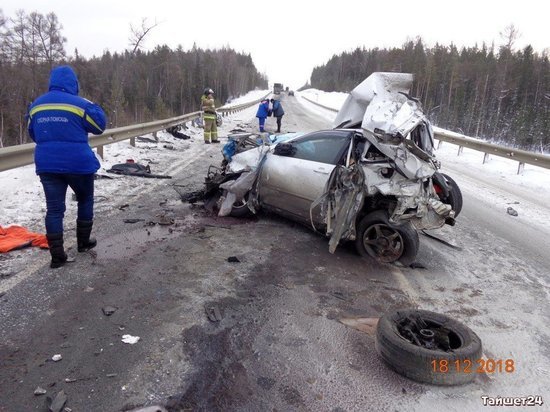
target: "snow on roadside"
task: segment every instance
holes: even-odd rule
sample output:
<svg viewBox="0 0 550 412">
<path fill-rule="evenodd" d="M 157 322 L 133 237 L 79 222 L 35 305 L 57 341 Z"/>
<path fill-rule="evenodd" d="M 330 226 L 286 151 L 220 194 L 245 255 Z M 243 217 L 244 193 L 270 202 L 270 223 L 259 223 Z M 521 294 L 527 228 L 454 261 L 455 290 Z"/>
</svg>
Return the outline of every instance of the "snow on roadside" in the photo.
<svg viewBox="0 0 550 412">
<path fill-rule="evenodd" d="M 136 140 L 136 147 L 132 147 L 128 140 L 104 146 L 104 159 L 100 159 L 101 168 L 97 173 L 111 176 L 112 180 L 103 180 L 95 185 L 96 213 L 104 207 L 105 199 L 112 199 L 127 181 L 127 177 L 105 173 L 111 166 L 118 163 L 124 163 L 128 159 L 132 159 L 139 163 L 145 164 L 149 163 L 153 174 L 169 174 L 170 160 L 158 164 L 157 159 L 169 158 L 175 156 L 190 158 L 198 151 L 204 150 L 203 146 L 202 129 L 196 128 L 188 121 L 188 130 L 181 130 L 192 137 L 187 140 L 176 139 L 164 131 L 158 133 L 159 143 Z M 46 205 L 45 198 L 39 177 L 35 173 L 35 164 L 0 172 L 0 226 L 19 225 L 40 233 L 44 233 L 44 219 L 46 211 Z M 226 136 L 231 129 L 254 118 L 257 108 L 254 104 L 252 107 L 223 118 L 223 124 L 219 131 L 220 136 Z M 270 90 L 254 90 L 232 101 L 231 105 L 241 104 L 259 99 L 267 94 Z M 72 192 L 69 188 L 67 195 L 67 208 L 65 216 L 66 229 L 71 227 L 69 222 L 73 222 L 76 217 L 76 205 L 72 200 Z M 146 135 L 142 138 L 153 139 L 152 135 Z M 174 150 L 165 147 L 170 145 Z M 156 179 L 145 179 L 148 181 Z"/>
<path fill-rule="evenodd" d="M 267 95 L 271 90 L 253 90 L 244 95 L 238 97 L 231 100 L 231 102 L 224 105 L 221 107 L 227 108 L 242 104 L 260 99 Z"/>
</svg>

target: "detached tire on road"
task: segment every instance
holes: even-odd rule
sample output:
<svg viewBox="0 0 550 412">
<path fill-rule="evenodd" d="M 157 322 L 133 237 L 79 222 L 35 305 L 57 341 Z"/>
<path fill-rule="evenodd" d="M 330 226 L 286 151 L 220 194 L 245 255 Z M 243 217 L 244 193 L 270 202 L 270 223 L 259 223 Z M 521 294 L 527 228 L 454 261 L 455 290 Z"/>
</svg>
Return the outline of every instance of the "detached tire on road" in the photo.
<svg viewBox="0 0 550 412">
<path fill-rule="evenodd" d="M 459 385 L 468 383 L 474 380 L 476 376 L 477 361 L 482 355 L 482 346 L 480 338 L 469 328 L 463 324 L 445 315 L 429 311 L 408 309 L 396 311 L 381 317 L 378 323 L 375 344 L 376 350 L 382 358 L 393 370 L 415 381 L 438 385 Z"/>
<path fill-rule="evenodd" d="M 355 246 L 359 254 L 366 257 L 373 257 L 382 262 L 389 263 L 398 261 L 405 266 L 408 266 L 415 261 L 419 246 L 419 240 L 418 233 L 414 227 L 410 222 L 405 222 L 401 224 L 393 224 L 389 222 L 389 213 L 383 210 L 379 210 L 365 215 L 357 226 Z"/>
</svg>

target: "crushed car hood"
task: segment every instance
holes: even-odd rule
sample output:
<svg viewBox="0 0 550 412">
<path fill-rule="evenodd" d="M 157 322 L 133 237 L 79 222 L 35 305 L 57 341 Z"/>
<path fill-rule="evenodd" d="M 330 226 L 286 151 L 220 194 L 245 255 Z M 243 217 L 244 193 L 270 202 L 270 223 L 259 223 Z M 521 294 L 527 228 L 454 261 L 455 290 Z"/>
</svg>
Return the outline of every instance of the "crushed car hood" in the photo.
<svg viewBox="0 0 550 412">
<path fill-rule="evenodd" d="M 360 124 L 366 116 L 367 108 L 376 97 L 391 101 L 394 96 L 400 92 L 408 94 L 413 81 L 413 75 L 408 73 L 388 73 L 378 72 L 371 75 L 352 90 L 337 115 L 334 121 L 334 127 L 345 127 L 349 125 L 353 125 Z"/>
<path fill-rule="evenodd" d="M 431 154 L 433 145 L 433 131 L 431 125 L 422 110 L 420 103 L 415 99 L 409 96 L 410 89 L 413 83 L 414 75 L 407 73 L 388 73 L 378 72 L 372 74 L 352 90 L 336 117 L 334 124 L 341 127 L 360 125 L 366 138 L 373 144 L 385 155 L 394 160 L 399 171 L 409 179 L 427 178 L 436 172 L 435 160 Z M 418 127 L 417 142 L 407 138 L 411 132 Z"/>
</svg>

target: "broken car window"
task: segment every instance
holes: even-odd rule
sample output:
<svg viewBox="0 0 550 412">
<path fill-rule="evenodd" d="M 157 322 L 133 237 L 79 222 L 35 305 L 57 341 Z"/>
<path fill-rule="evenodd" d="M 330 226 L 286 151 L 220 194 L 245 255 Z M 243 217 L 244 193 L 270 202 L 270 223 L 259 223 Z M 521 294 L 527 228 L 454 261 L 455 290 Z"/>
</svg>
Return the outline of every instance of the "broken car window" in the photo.
<svg viewBox="0 0 550 412">
<path fill-rule="evenodd" d="M 349 135 L 351 134 L 346 132 L 327 131 L 308 135 L 301 139 L 295 141 L 291 144 L 295 150 L 293 157 L 300 159 L 335 165 L 338 164 L 349 145 Z"/>
</svg>

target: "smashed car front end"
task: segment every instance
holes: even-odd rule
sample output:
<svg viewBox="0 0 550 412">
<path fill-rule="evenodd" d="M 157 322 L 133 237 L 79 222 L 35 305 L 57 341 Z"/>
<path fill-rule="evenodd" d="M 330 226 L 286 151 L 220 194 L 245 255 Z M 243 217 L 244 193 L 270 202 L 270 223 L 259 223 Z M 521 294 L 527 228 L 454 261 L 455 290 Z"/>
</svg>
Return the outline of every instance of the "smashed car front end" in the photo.
<svg viewBox="0 0 550 412">
<path fill-rule="evenodd" d="M 442 203 L 433 186 L 433 177 L 440 165 L 433 154 L 433 131 L 417 100 L 408 95 L 413 79 L 412 74 L 396 73 L 374 73 L 352 91 L 337 116 L 335 126 L 360 127 L 362 135 L 367 141 L 360 156 L 340 168 L 349 169 L 348 173 L 334 172 L 340 176 L 360 175 L 354 169 L 361 168 L 361 194 L 358 187 L 348 190 L 346 195 L 354 199 L 342 200 L 342 188 L 347 185 L 339 178 L 330 179 L 324 196 L 327 228 L 334 249 L 339 240 L 354 240 L 355 231 L 350 222 L 357 221 L 364 207 L 374 209 L 382 206 L 374 203 L 373 199 L 383 199 L 382 205 L 389 213 L 391 223 L 398 224 L 409 221 L 418 230 L 441 228 L 445 223 L 454 224 L 454 212 L 449 204 Z M 337 206 L 335 198 L 340 198 Z M 357 206 L 360 199 L 361 207 Z"/>
</svg>

